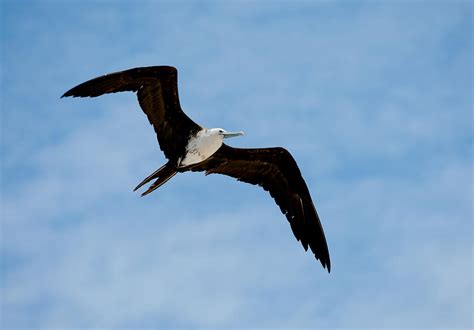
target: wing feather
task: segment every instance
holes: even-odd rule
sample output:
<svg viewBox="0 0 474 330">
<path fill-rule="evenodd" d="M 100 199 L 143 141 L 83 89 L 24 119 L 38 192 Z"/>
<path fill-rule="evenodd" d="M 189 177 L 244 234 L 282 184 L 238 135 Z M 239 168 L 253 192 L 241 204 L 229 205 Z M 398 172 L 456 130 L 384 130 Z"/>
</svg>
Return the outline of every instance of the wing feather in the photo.
<svg viewBox="0 0 474 330">
<path fill-rule="evenodd" d="M 156 132 L 159 144 L 166 157 L 176 163 L 185 151 L 187 141 L 189 136 L 198 132 L 202 128 L 193 121 L 182 111 L 179 100 L 177 82 L 177 71 L 174 67 L 166 66 L 153 66 L 136 68 L 104 75 L 85 82 L 67 91 L 62 97 L 96 97 L 104 94 L 128 91 L 136 92 L 140 106 Z"/>
<path fill-rule="evenodd" d="M 294 159 L 286 149 L 277 147 L 278 148 L 247 149 L 233 148 L 224 144 L 217 152 L 207 160 L 190 168 L 193 171 L 205 171 L 206 175 L 215 173 L 227 175 L 235 178 L 240 181 L 261 186 L 264 190 L 268 191 L 290 223 L 291 228 L 297 240 L 301 242 L 306 251 L 309 247 L 321 264 L 330 271 L 330 257 L 323 229 L 306 184 Z"/>
</svg>

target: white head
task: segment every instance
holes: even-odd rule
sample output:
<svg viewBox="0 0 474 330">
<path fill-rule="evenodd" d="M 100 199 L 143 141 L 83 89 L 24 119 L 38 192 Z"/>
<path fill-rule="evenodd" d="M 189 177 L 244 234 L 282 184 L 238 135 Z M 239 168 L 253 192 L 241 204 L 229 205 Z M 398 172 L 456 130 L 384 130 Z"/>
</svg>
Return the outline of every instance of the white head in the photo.
<svg viewBox="0 0 474 330">
<path fill-rule="evenodd" d="M 237 136 L 241 136 L 245 133 L 241 131 L 237 132 L 229 132 L 221 128 L 213 128 L 207 130 L 209 135 L 222 137 L 221 138 L 223 139 Z"/>
</svg>

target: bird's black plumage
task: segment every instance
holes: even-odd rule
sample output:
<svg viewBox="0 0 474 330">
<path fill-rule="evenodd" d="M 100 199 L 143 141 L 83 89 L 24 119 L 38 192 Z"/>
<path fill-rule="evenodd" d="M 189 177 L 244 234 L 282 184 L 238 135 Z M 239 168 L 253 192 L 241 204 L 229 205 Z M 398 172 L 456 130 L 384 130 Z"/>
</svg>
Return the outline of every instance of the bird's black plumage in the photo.
<svg viewBox="0 0 474 330">
<path fill-rule="evenodd" d="M 309 247 L 321 264 L 330 271 L 330 261 L 328 248 L 320 220 L 312 201 L 308 188 L 292 155 L 285 149 L 280 147 L 252 149 L 234 148 L 223 144 L 219 150 L 211 157 L 203 162 L 190 167 L 190 171 L 205 171 L 206 175 L 214 173 L 227 175 L 235 178 L 240 181 L 261 186 L 264 190 L 268 191 L 290 223 L 294 235 L 302 244 L 306 251 Z"/>
<path fill-rule="evenodd" d="M 178 172 L 193 171 L 203 171 L 207 174 L 216 173 L 231 176 L 241 181 L 260 186 L 268 191 L 287 218 L 294 234 L 306 250 L 310 248 L 314 255 L 329 272 L 331 268 L 328 249 L 323 229 L 306 184 L 294 159 L 286 149 L 280 147 L 253 149 L 234 148 L 224 144 L 210 157 L 199 163 L 183 167 L 179 167 L 179 160 L 186 154 L 186 146 L 190 138 L 203 128 L 195 123 L 182 111 L 179 101 L 177 83 L 177 71 L 174 67 L 164 66 L 149 67 L 137 68 L 105 75 L 88 81 L 77 86 L 65 93 L 62 97 L 94 97 L 109 93 L 128 91 L 137 92 L 139 104 L 153 126 L 157 135 L 159 144 L 169 162 L 141 182 L 135 189 L 152 180 L 157 179 L 143 195 L 147 194 L 165 183 Z"/>
<path fill-rule="evenodd" d="M 151 67 L 141 67 L 104 75 L 85 82 L 67 91 L 62 97 L 96 97 L 104 94 L 128 91 L 136 92 L 140 106 L 147 116 L 156 133 L 161 150 L 170 161 L 177 163 L 179 158 L 184 155 L 189 135 L 197 133 L 202 128 L 192 120 L 182 111 L 179 100 L 177 82 L 177 69 L 169 66 L 153 66 Z"/>
</svg>

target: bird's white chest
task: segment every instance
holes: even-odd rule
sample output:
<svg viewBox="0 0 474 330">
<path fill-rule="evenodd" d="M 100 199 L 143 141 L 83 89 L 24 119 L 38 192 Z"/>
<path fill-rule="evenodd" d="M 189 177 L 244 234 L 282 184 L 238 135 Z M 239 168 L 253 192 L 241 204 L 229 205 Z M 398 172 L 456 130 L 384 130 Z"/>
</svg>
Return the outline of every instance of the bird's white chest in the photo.
<svg viewBox="0 0 474 330">
<path fill-rule="evenodd" d="M 194 164 L 201 162 L 205 160 L 214 154 L 221 146 L 223 142 L 222 136 L 215 135 L 211 135 L 204 131 L 200 131 L 194 136 L 190 139 L 186 148 L 186 154 L 184 158 L 180 161 L 180 166 L 186 166 Z"/>
</svg>

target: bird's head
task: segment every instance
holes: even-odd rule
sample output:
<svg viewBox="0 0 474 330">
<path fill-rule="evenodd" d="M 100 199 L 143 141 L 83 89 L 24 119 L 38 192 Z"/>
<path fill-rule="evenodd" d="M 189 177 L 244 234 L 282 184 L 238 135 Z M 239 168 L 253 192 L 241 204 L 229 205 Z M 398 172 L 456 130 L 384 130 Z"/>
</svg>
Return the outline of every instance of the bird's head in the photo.
<svg viewBox="0 0 474 330">
<path fill-rule="evenodd" d="M 237 132 L 229 132 L 221 128 L 211 128 L 213 129 L 209 129 L 208 131 L 210 135 L 214 135 L 222 137 L 222 139 L 238 136 L 240 136 L 244 135 L 244 132 L 241 131 Z"/>
</svg>

